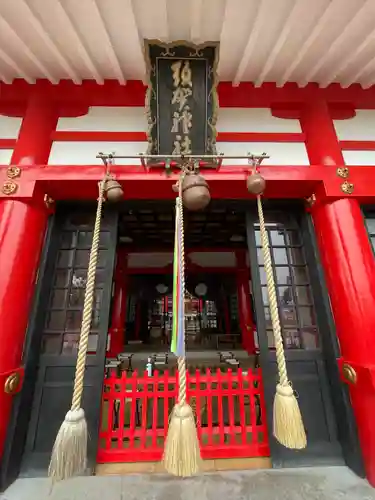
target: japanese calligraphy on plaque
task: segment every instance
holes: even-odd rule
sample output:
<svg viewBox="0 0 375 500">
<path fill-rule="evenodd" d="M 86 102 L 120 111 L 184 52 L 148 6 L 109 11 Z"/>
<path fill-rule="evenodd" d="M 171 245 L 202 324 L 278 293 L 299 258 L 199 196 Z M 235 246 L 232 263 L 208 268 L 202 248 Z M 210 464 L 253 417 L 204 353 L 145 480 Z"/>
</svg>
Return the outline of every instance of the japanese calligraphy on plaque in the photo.
<svg viewBox="0 0 375 500">
<path fill-rule="evenodd" d="M 159 43 L 148 41 L 146 45 L 146 59 L 148 67 L 148 86 L 146 96 L 146 108 L 148 124 L 148 147 L 147 154 L 172 155 L 216 155 L 216 124 L 218 109 L 216 68 L 218 47 L 214 45 L 195 46 L 181 43 L 164 45 Z"/>
</svg>

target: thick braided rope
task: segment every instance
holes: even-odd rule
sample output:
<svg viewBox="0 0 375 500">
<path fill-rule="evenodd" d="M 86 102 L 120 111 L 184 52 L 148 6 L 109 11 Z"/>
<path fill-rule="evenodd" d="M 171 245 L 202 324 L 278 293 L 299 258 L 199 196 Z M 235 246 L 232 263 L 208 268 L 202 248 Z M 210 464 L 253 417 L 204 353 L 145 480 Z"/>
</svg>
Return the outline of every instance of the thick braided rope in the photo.
<svg viewBox="0 0 375 500">
<path fill-rule="evenodd" d="M 265 225 L 265 224 L 261 198 L 260 194 L 257 198 L 257 202 L 259 218 L 261 241 L 263 251 L 264 263 L 264 267 L 266 276 L 267 288 L 269 298 L 271 319 L 276 351 L 276 358 L 279 375 L 279 381 L 282 386 L 289 385 L 284 350 L 279 315 L 273 271 L 267 231 Z"/>
<path fill-rule="evenodd" d="M 184 244 L 184 219 L 183 212 L 182 189 L 184 174 L 182 174 L 179 180 L 179 196 L 177 201 L 179 212 L 180 223 L 179 225 L 181 233 L 179 236 L 181 240 L 180 268 L 180 277 L 182 284 L 181 288 L 181 292 L 183 296 L 183 300 L 185 300 L 185 267 Z M 186 403 L 186 362 L 185 357 L 178 357 L 177 364 L 178 362 L 179 386 L 178 403 L 181 407 Z M 183 318 L 183 330 L 185 327 L 185 318 Z"/>
<path fill-rule="evenodd" d="M 89 260 L 86 285 L 82 320 L 75 376 L 71 411 L 78 410 L 81 406 L 85 369 L 89 335 L 91 327 L 92 313 L 92 307 L 94 296 L 96 273 L 100 234 L 101 219 L 104 197 L 104 193 L 106 181 L 104 180 L 99 183 L 99 195 L 94 230 L 92 243 Z"/>
</svg>

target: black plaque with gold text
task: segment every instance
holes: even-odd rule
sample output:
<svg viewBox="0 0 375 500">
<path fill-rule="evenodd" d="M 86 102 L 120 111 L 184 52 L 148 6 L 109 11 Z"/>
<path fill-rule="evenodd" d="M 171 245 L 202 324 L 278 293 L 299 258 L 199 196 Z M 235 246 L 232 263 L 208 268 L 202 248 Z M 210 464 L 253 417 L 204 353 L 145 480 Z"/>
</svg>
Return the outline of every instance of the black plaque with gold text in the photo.
<svg viewBox="0 0 375 500">
<path fill-rule="evenodd" d="M 172 155 L 216 155 L 216 124 L 218 109 L 216 68 L 218 55 L 218 47 L 211 44 L 195 46 L 181 42 L 174 44 L 163 45 L 158 42 L 148 41 L 146 45 L 146 55 L 148 66 L 148 86 L 146 98 L 146 106 L 148 122 L 148 149 L 147 154 Z"/>
</svg>

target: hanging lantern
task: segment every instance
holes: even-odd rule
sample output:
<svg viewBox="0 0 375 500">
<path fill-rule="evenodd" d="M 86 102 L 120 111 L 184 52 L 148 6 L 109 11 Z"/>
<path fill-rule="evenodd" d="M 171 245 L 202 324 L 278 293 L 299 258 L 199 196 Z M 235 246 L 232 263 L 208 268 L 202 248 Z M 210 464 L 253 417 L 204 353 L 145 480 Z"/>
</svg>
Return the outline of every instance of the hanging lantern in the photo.
<svg viewBox="0 0 375 500">
<path fill-rule="evenodd" d="M 247 187 L 249 193 L 255 195 L 259 195 L 263 193 L 265 189 L 266 185 L 266 182 L 264 178 L 258 173 L 253 173 L 248 176 L 246 181 Z"/>
<path fill-rule="evenodd" d="M 105 189 L 106 191 L 106 197 L 109 202 L 114 202 L 114 203 L 118 202 L 122 199 L 124 194 L 121 186 L 118 181 L 112 178 L 111 178 L 107 180 Z"/>
<path fill-rule="evenodd" d="M 182 200 L 185 207 L 189 210 L 194 211 L 201 210 L 207 207 L 211 199 L 208 185 L 204 177 L 199 174 L 194 173 L 190 173 L 183 178 L 182 187 Z"/>
</svg>

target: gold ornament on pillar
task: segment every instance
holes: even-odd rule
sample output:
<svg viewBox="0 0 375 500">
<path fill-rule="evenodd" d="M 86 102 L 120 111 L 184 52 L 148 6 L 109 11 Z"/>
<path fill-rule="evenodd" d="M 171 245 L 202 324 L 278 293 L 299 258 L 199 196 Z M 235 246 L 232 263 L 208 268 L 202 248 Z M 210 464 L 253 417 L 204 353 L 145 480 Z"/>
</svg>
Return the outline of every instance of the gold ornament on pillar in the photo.
<svg viewBox="0 0 375 500">
<path fill-rule="evenodd" d="M 352 194 L 354 191 L 354 184 L 347 181 L 345 181 L 345 182 L 341 184 L 341 189 L 343 193 L 348 194 Z"/>
<path fill-rule="evenodd" d="M 3 183 L 2 190 L 3 194 L 9 196 L 15 193 L 18 189 L 18 184 L 12 181 L 8 180 Z"/>
<path fill-rule="evenodd" d="M 9 179 L 12 179 L 17 178 L 21 176 L 21 168 L 20 168 L 16 166 L 11 166 L 7 168 L 6 174 Z"/>
<path fill-rule="evenodd" d="M 339 167 L 338 169 L 337 167 L 336 173 L 338 176 L 345 179 L 348 178 L 349 174 L 349 168 L 347 167 Z"/>
<path fill-rule="evenodd" d="M 342 374 L 345 380 L 346 381 L 351 384 L 356 384 L 357 380 L 357 374 L 355 370 L 350 364 L 346 363 L 345 362 L 342 366 Z"/>
</svg>

